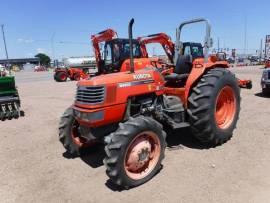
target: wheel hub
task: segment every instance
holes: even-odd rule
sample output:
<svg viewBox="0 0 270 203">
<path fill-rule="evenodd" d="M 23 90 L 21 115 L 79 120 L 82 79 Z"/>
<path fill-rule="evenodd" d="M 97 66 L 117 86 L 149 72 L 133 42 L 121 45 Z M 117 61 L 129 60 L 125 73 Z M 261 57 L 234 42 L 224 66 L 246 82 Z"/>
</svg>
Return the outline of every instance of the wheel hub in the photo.
<svg viewBox="0 0 270 203">
<path fill-rule="evenodd" d="M 159 139 L 158 139 L 156 134 L 152 132 L 148 131 L 139 134 L 132 140 L 127 150 L 125 157 L 125 162 L 124 164 L 125 170 L 128 176 L 133 179 L 140 179 L 146 176 L 153 170 L 157 163 L 159 159 L 160 155 L 160 149 L 161 151 L 160 144 Z"/>
<path fill-rule="evenodd" d="M 149 160 L 150 159 L 151 145 L 149 141 L 142 138 L 140 140 L 139 138 L 135 144 L 134 142 L 133 148 L 129 155 L 127 162 L 127 163 L 129 170 L 134 172 L 141 168 L 145 167 L 144 166 Z"/>
<path fill-rule="evenodd" d="M 150 153 L 148 148 L 146 148 L 142 149 L 142 151 L 138 154 L 139 160 L 140 162 L 147 161 L 149 159 L 149 155 Z"/>
<path fill-rule="evenodd" d="M 220 92 L 217 97 L 216 104 L 215 118 L 216 120 L 217 125 L 222 129 L 225 129 L 229 127 L 233 121 L 234 117 L 235 117 L 236 107 L 236 100 L 234 92 L 232 88 L 228 86 L 225 86 Z"/>
</svg>

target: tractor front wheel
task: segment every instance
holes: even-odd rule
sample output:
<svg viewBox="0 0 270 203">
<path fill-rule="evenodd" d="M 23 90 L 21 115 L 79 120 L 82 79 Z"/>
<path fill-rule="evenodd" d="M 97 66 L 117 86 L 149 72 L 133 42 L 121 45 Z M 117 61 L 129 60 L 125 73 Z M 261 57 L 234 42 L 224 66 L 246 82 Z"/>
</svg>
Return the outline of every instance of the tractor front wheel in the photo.
<svg viewBox="0 0 270 203">
<path fill-rule="evenodd" d="M 61 72 L 56 72 L 54 76 L 55 81 L 60 82 L 66 82 L 68 77 L 68 74 L 66 72 L 60 71 Z"/>
<path fill-rule="evenodd" d="M 76 120 L 73 113 L 73 109 L 72 108 L 68 108 L 64 113 L 61 118 L 59 125 L 59 139 L 62 144 L 67 151 L 72 157 L 76 157 L 81 155 L 82 149 L 88 146 L 89 145 L 87 139 L 85 138 L 81 135 L 80 126 L 78 122 Z"/>
<path fill-rule="evenodd" d="M 215 146 L 223 143 L 230 139 L 236 126 L 237 121 L 239 116 L 240 106 L 240 91 L 237 80 L 233 74 L 226 69 L 222 68 L 214 68 L 206 73 L 192 90 L 189 98 L 188 111 L 190 118 L 191 128 L 194 135 L 199 141 Z"/>
<path fill-rule="evenodd" d="M 124 123 L 120 123 L 118 130 L 104 139 L 107 144 L 105 148 L 106 155 L 104 162 L 107 168 L 106 172 L 112 182 L 126 188 L 138 186 L 150 180 L 158 171 L 161 167 L 161 162 L 164 157 L 164 153 L 166 145 L 165 141 L 166 133 L 162 129 L 162 125 L 151 118 L 140 116 L 136 118 L 131 118 Z"/>
</svg>

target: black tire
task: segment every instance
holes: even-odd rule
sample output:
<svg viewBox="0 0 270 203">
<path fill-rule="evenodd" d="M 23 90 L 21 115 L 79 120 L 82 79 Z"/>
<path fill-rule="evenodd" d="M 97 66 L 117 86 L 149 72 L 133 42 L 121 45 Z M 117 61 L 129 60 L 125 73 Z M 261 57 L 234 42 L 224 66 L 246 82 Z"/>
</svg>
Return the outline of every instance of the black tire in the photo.
<svg viewBox="0 0 270 203">
<path fill-rule="evenodd" d="M 252 82 L 251 82 L 247 84 L 247 89 L 252 89 L 253 85 Z"/>
<path fill-rule="evenodd" d="M 266 89 L 262 89 L 262 95 L 265 96 L 269 96 L 270 94 L 270 90 Z"/>
<path fill-rule="evenodd" d="M 60 82 L 66 82 L 68 77 L 68 74 L 62 71 L 58 72 L 57 71 L 54 75 L 54 77 L 55 81 Z M 62 79 L 63 75 L 65 75 L 65 79 Z"/>
<path fill-rule="evenodd" d="M 235 77 L 231 72 L 224 68 L 214 68 L 209 71 L 204 75 L 202 77 L 197 84 L 191 91 L 188 101 L 188 111 L 191 127 L 192 132 L 195 137 L 200 141 L 211 146 L 219 145 L 225 142 L 231 138 L 234 130 L 236 126 L 237 121 L 239 117 L 240 105 L 240 90 L 237 79 Z M 215 118 L 216 100 L 220 92 L 225 86 L 229 86 L 233 91 L 235 98 L 236 103 L 235 108 L 235 112 L 231 124 L 225 128 L 220 128 L 217 123 Z"/>
<path fill-rule="evenodd" d="M 105 141 L 107 145 L 105 147 L 106 156 L 104 160 L 104 163 L 106 167 L 106 173 L 112 182 L 118 185 L 126 188 L 133 187 L 140 185 L 148 181 L 160 170 L 161 166 L 161 162 L 164 157 L 164 153 L 166 145 L 166 133 L 162 129 L 162 125 L 156 121 L 148 117 L 140 116 L 135 118 L 131 118 L 124 123 L 120 124 L 116 132 L 112 133 L 106 137 Z M 132 179 L 126 172 L 124 168 L 125 159 L 125 155 L 128 149 L 129 145 L 138 134 L 145 131 L 150 131 L 156 134 L 160 143 L 160 155 L 158 160 L 152 171 L 146 176 L 141 179 Z"/>
<path fill-rule="evenodd" d="M 73 109 L 70 107 L 65 111 L 60 120 L 59 127 L 59 139 L 62 144 L 67 151 L 72 157 L 76 157 L 81 155 L 81 150 L 79 146 L 73 141 L 71 133 L 72 133 L 72 127 L 75 121 L 75 118 L 73 113 Z"/>
</svg>

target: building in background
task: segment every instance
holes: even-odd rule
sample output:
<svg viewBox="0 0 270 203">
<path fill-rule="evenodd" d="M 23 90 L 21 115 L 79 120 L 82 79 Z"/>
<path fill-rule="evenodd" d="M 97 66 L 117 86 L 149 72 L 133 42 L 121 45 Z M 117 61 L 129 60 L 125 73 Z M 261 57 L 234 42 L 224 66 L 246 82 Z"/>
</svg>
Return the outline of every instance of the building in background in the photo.
<svg viewBox="0 0 270 203">
<path fill-rule="evenodd" d="M 40 59 L 38 58 L 21 58 L 17 59 L 1 59 L 0 61 L 0 65 L 2 65 L 6 67 L 10 67 L 12 69 L 16 71 L 19 70 L 31 70 L 37 65 L 39 65 L 40 61 Z"/>
</svg>

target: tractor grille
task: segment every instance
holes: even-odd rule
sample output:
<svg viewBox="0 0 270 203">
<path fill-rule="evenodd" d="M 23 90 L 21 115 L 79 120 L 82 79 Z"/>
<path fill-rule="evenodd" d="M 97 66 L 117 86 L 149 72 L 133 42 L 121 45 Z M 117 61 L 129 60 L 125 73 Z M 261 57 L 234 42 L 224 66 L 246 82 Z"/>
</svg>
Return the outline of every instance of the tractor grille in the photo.
<svg viewBox="0 0 270 203">
<path fill-rule="evenodd" d="M 104 102 L 105 94 L 105 87 L 103 86 L 91 86 L 87 87 L 83 86 L 79 86 L 77 89 L 76 100 L 78 103 L 87 104 L 95 104 L 102 103 Z"/>
</svg>

